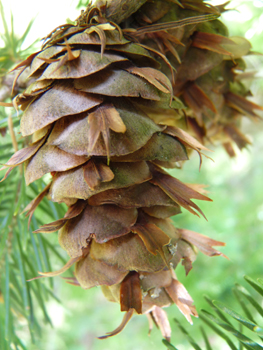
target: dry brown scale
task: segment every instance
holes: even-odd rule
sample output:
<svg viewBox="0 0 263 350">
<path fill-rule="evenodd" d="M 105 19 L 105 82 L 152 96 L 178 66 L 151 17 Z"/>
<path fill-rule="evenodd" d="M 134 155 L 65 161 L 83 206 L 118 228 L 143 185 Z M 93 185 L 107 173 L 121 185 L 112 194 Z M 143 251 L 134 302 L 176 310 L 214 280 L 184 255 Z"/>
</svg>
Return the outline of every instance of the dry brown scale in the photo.
<svg viewBox="0 0 263 350">
<path fill-rule="evenodd" d="M 42 49 L 17 66 L 19 74 L 26 69 L 33 83 L 21 94 L 14 98 L 13 104 L 24 111 L 21 121 L 21 132 L 24 137 L 32 135 L 32 143 L 15 154 L 4 168 L 9 168 L 4 179 L 15 166 L 25 162 L 25 176 L 27 185 L 48 173 L 52 173 L 52 181 L 26 209 L 30 217 L 45 195 L 52 201 L 67 203 L 68 210 L 64 218 L 43 226 L 35 232 L 59 232 L 59 242 L 71 258 L 60 271 L 40 274 L 44 276 L 56 276 L 76 264 L 74 283 L 86 289 L 101 285 L 107 299 L 120 303 L 121 310 L 126 312 L 122 324 L 103 338 L 119 333 L 134 313 L 148 313 L 160 327 L 165 338 L 169 340 L 171 331 L 163 307 L 175 303 L 188 320 L 197 315 L 192 298 L 177 279 L 173 270 L 181 260 L 188 274 L 196 255 L 196 247 L 209 256 L 224 255 L 211 247 L 224 244 L 194 232 L 174 227 L 170 217 L 181 212 L 181 206 L 196 215 L 204 213 L 191 199 L 211 200 L 169 175 L 163 168 L 175 168 L 179 162 L 187 160 L 189 149 L 201 153 L 206 147 L 180 128 L 185 117 L 199 139 L 205 141 L 220 135 L 227 135 L 238 143 L 244 137 L 236 128 L 241 112 L 245 111 L 254 118 L 252 110 L 259 107 L 244 99 L 247 92 L 238 95 L 231 88 L 242 85 L 236 78 L 235 70 L 241 66 L 241 57 L 247 50 L 241 51 L 222 35 L 227 35 L 224 25 L 216 19 L 223 7 L 215 8 L 200 1 L 163 1 L 146 2 L 133 16 L 113 23 L 104 16 L 110 10 L 102 4 L 100 8 L 90 6 L 78 19 L 76 25 L 69 24 L 59 27 L 46 38 Z"/>
</svg>

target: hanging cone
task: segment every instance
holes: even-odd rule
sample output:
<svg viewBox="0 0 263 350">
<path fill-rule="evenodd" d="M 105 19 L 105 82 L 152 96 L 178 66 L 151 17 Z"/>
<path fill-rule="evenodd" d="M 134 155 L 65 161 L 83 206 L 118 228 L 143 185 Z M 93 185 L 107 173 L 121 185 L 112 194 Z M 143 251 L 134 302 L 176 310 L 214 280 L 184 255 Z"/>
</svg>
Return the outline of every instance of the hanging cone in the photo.
<svg viewBox="0 0 263 350">
<path fill-rule="evenodd" d="M 211 201 L 207 197 L 168 174 L 163 168 L 174 168 L 179 162 L 188 160 L 188 150 L 196 150 L 201 157 L 206 148 L 177 125 L 183 114 L 184 104 L 173 94 L 177 86 L 188 107 L 186 112 L 189 118 L 194 119 L 197 110 L 186 96 L 197 93 L 204 97 L 204 105 L 214 113 L 218 106 L 215 101 L 211 101 L 195 81 L 199 76 L 193 78 L 190 84 L 184 73 L 186 64 L 183 60 L 173 83 L 159 67 L 168 63 L 168 71 L 174 72 L 166 57 L 143 44 L 159 43 L 157 38 L 165 38 L 166 42 L 181 49 L 178 54 L 187 58 L 189 50 L 197 50 L 203 54 L 205 59 L 214 56 L 218 65 L 223 67 L 224 53 L 216 53 L 200 47 L 205 37 L 195 33 L 195 46 L 189 44 L 189 35 L 193 35 L 197 23 L 215 19 L 219 12 L 199 1 L 185 1 L 178 5 L 168 2 L 157 1 L 155 5 L 165 4 L 158 18 L 153 19 L 150 12 L 140 20 L 141 11 L 131 16 L 138 21 L 160 22 L 164 16 L 172 21 L 172 33 L 182 33 L 178 37 L 164 29 L 147 34 L 144 39 L 132 28 L 123 30 L 103 15 L 104 8 L 89 7 L 78 19 L 76 25 L 67 24 L 58 28 L 46 38 L 42 50 L 32 55 L 16 67 L 21 71 L 28 67 L 28 76 L 34 81 L 23 93 L 15 97 L 14 104 L 24 111 L 21 121 L 21 132 L 24 137 L 32 135 L 32 144 L 16 153 L 2 169 L 14 167 L 24 162 L 26 183 L 29 184 L 48 173 L 52 173 L 52 181 L 26 208 L 30 217 L 44 196 L 55 202 L 66 203 L 69 208 L 64 217 L 35 231 L 49 233 L 59 230 L 59 241 L 70 257 L 69 262 L 57 272 L 40 274 L 49 278 L 63 272 L 75 262 L 76 266 L 74 284 L 79 284 L 85 289 L 100 285 L 108 299 L 120 303 L 121 311 L 126 312 L 123 322 L 115 331 L 109 333 L 106 337 L 119 333 L 134 313 L 149 313 L 160 327 L 165 338 L 170 339 L 170 330 L 167 318 L 161 308 L 175 303 L 190 323 L 192 316 L 197 316 L 191 297 L 175 276 L 173 270 L 181 260 L 188 274 L 197 253 L 193 245 L 209 256 L 223 255 L 211 247 L 224 244 L 190 231 L 176 229 L 172 224 L 170 217 L 180 213 L 182 207 L 195 215 L 205 215 L 192 199 Z M 193 17 L 190 10 L 195 2 L 197 7 L 192 10 L 202 15 Z M 229 135 L 235 129 L 227 124 L 223 126 Z M 224 92 L 234 104 L 235 96 Z M 176 24 L 174 17 L 178 10 L 178 19 L 184 19 Z M 209 66 L 209 71 L 214 67 L 214 63 Z M 212 44 L 217 48 L 219 43 Z"/>
</svg>

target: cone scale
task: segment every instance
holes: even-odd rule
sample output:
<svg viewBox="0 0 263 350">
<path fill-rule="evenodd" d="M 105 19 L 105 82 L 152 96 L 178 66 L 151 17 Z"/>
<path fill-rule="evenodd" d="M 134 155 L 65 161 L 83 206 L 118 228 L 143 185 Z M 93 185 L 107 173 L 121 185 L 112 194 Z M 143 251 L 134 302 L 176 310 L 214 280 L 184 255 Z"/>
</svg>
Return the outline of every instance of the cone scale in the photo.
<svg viewBox="0 0 263 350">
<path fill-rule="evenodd" d="M 4 168 L 9 168 L 4 179 L 14 166 L 24 163 L 27 185 L 48 173 L 52 174 L 52 181 L 26 208 L 30 217 L 45 195 L 53 202 L 66 203 L 68 210 L 63 218 L 39 228 L 36 232 L 58 232 L 59 243 L 71 259 L 60 271 L 40 274 L 47 277 L 56 276 L 75 264 L 75 283 L 86 289 L 99 286 L 110 301 L 118 302 L 125 315 L 122 324 L 103 338 L 119 333 L 134 313 L 148 313 L 159 324 L 165 338 L 170 339 L 169 323 L 162 308 L 175 303 L 189 321 L 197 314 L 190 295 L 176 277 L 174 270 L 180 261 L 188 274 L 196 255 L 196 247 L 209 256 L 224 255 L 211 247 L 224 244 L 194 232 L 174 227 L 170 217 L 179 214 L 183 208 L 198 216 L 204 214 L 192 200 L 211 200 L 167 173 L 166 168 L 173 168 L 188 158 L 189 152 L 195 150 L 202 156 L 201 152 L 207 150 L 203 143 L 208 141 L 212 131 L 226 142 L 223 134 L 236 140 L 246 142 L 232 121 L 240 117 L 240 105 L 250 113 L 257 107 L 231 91 L 228 76 L 236 65 L 231 58 L 238 59 L 243 53 L 224 50 L 219 44 L 232 45 L 223 35 L 224 26 L 216 19 L 223 8 L 209 6 L 198 0 L 180 2 L 160 1 L 145 4 L 140 8 L 135 8 L 128 18 L 117 18 L 109 5 L 91 6 L 78 18 L 75 25 L 60 26 L 46 38 L 42 49 L 17 66 L 20 72 L 26 69 L 32 83 L 24 92 L 14 98 L 13 103 L 22 109 L 21 132 L 24 137 L 32 135 L 32 144 L 13 155 Z M 185 117 L 199 142 L 180 128 Z M 222 88 L 214 84 L 217 71 L 224 77 Z M 212 29 L 219 26 L 221 37 L 216 36 Z M 205 58 L 193 61 L 193 52 Z M 209 84 L 220 89 L 208 91 Z M 196 75 L 194 67 L 199 67 Z M 231 114 L 230 121 L 225 117 Z"/>
</svg>

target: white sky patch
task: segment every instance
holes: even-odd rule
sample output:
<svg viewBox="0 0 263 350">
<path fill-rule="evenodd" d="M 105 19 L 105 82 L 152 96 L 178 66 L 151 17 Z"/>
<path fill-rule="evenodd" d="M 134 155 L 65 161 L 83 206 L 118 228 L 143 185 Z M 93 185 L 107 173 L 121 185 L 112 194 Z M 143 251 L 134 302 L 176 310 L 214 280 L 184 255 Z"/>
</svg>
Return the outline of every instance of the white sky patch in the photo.
<svg viewBox="0 0 263 350">
<path fill-rule="evenodd" d="M 243 23 L 249 20 L 253 17 L 253 13 L 251 12 L 250 7 L 246 4 L 243 3 L 243 4 L 235 6 L 233 1 L 233 5 L 231 4 L 227 7 L 230 8 L 234 8 L 235 10 L 235 11 L 224 12 L 224 18 L 228 21 L 232 21 L 240 23 Z"/>
<path fill-rule="evenodd" d="M 254 0 L 253 2 L 253 6 L 260 8 L 263 7 L 263 0 Z"/>
<path fill-rule="evenodd" d="M 14 25 L 15 35 L 22 36 L 26 29 L 31 19 L 35 17 L 35 21 L 23 47 L 26 48 L 37 39 L 41 39 L 48 34 L 58 26 L 66 23 L 67 17 L 74 21 L 79 15 L 81 10 L 75 10 L 79 0 L 13 0 L 1 0 L 4 10 L 6 21 L 10 26 L 11 12 L 12 11 L 14 19 Z M 4 31 L 2 20 L 0 20 L 0 33 L 2 34 Z"/>
<path fill-rule="evenodd" d="M 232 174 L 243 172 L 243 173 L 248 171 L 250 168 L 251 157 L 249 153 L 250 152 L 244 151 L 242 152 L 240 152 L 235 159 L 231 162 L 231 166 Z"/>
</svg>

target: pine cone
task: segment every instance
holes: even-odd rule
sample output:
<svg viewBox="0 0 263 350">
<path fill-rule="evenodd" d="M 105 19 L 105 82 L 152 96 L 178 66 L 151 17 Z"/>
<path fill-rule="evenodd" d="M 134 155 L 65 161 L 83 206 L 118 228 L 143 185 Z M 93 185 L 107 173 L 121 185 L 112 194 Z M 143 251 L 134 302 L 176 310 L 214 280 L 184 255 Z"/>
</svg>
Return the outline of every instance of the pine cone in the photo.
<svg viewBox="0 0 263 350">
<path fill-rule="evenodd" d="M 181 260 L 188 274 L 196 255 L 194 245 L 207 255 L 224 255 L 211 247 L 224 244 L 191 231 L 175 228 L 172 224 L 170 217 L 181 212 L 181 206 L 196 215 L 204 215 L 201 209 L 190 199 L 211 200 L 168 174 L 163 168 L 174 168 L 177 163 L 188 159 L 187 150 L 196 150 L 200 156 L 205 147 L 173 123 L 166 124 L 157 120 L 156 115 L 167 116 L 168 120 L 182 118 L 184 106 L 180 99 L 174 96 L 172 84 L 166 75 L 160 71 L 160 63 L 152 53 L 152 49 L 131 41 L 133 30 L 124 30 L 103 16 L 103 8 L 89 7 L 78 20 L 76 25 L 63 25 L 48 36 L 41 51 L 30 56 L 16 68 L 29 69 L 28 77 L 34 80 L 28 88 L 14 99 L 14 104 L 24 111 L 21 121 L 21 132 L 24 137 L 32 135 L 32 144 L 16 153 L 4 168 L 10 167 L 5 176 L 18 164 L 25 163 L 25 176 L 27 185 L 48 173 L 52 173 L 52 181 L 26 209 L 31 219 L 35 209 L 46 194 L 53 202 L 66 203 L 69 208 L 64 218 L 43 226 L 35 232 L 54 232 L 59 230 L 59 241 L 70 257 L 69 262 L 59 271 L 40 274 L 49 277 L 59 275 L 76 262 L 75 283 L 86 289 L 101 285 L 107 299 L 120 303 L 121 311 L 126 311 L 123 322 L 115 331 L 109 333 L 105 338 L 121 331 L 135 310 L 138 314 L 149 313 L 161 327 L 164 336 L 169 339 L 170 331 L 163 307 L 175 303 L 188 320 L 197 315 L 192 299 L 176 277 L 173 270 Z M 202 16 L 199 21 L 215 18 Z"/>
</svg>

